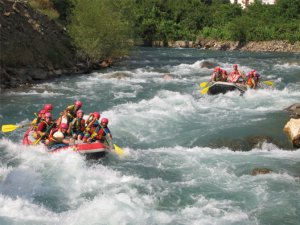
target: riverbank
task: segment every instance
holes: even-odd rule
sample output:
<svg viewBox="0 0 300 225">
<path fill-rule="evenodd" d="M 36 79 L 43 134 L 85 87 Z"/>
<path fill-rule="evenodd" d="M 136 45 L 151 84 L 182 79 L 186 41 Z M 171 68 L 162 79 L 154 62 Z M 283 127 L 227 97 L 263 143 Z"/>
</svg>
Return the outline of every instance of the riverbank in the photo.
<svg viewBox="0 0 300 225">
<path fill-rule="evenodd" d="M 244 43 L 232 41 L 222 41 L 207 39 L 198 39 L 195 41 L 170 41 L 166 43 L 159 41 L 153 41 L 150 46 L 157 47 L 170 47 L 174 48 L 178 47 L 183 48 L 194 48 L 205 49 L 231 51 L 240 51 L 261 52 L 285 52 L 300 53 L 300 41 L 294 42 L 296 43 L 291 43 L 287 41 L 277 40 L 270 41 L 248 42 Z"/>
<path fill-rule="evenodd" d="M 112 65 L 112 60 L 104 60 L 97 63 L 92 63 L 77 55 L 77 50 L 71 45 L 71 40 L 66 31 L 66 28 L 34 10 L 25 2 L 0 0 L 0 45 L 0 90 L 20 87 L 21 86 L 29 86 L 34 83 L 63 76 L 90 73 Z M 199 39 L 195 41 L 176 41 L 165 43 L 161 41 L 152 41 L 149 46 L 158 47 L 174 47 L 208 49 L 217 50 L 271 52 L 300 52 L 300 41 L 296 42 L 292 44 L 286 41 L 252 42 L 243 44 L 239 42 L 221 41 L 203 39 Z"/>
</svg>

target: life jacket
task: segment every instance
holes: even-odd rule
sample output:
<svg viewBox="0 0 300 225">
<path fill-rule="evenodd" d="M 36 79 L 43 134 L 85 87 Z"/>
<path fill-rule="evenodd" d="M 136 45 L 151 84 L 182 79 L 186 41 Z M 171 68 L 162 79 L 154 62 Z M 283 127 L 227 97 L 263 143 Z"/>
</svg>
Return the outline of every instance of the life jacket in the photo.
<svg viewBox="0 0 300 225">
<path fill-rule="evenodd" d="M 248 86 L 253 87 L 254 85 L 253 78 L 248 78 L 247 83 Z"/>
<path fill-rule="evenodd" d="M 235 72 L 237 71 L 234 71 L 230 73 L 229 80 L 230 82 L 234 83 L 238 82 L 238 81 L 241 76 L 239 71 Z"/>
<path fill-rule="evenodd" d="M 37 139 L 41 137 L 38 132 L 40 131 L 41 132 L 47 132 L 49 133 L 52 126 L 53 128 L 54 123 L 51 121 L 49 125 L 46 121 L 42 120 L 39 124 L 36 130 L 33 135 L 35 139 L 36 138 Z M 41 125 L 43 125 L 42 129 L 41 126 Z M 40 130 L 38 129 L 41 128 Z M 47 137 L 47 134 L 46 135 Z"/>
<path fill-rule="evenodd" d="M 98 120 L 95 120 L 90 126 L 85 128 L 85 129 L 88 133 L 93 134 L 96 129 L 99 125 L 99 124 Z M 92 120 L 91 121 L 86 124 L 90 124 L 90 123 Z"/>
<path fill-rule="evenodd" d="M 85 120 L 81 118 L 75 118 L 72 123 L 73 125 L 73 130 L 76 131 L 84 131 L 85 129 Z"/>
<path fill-rule="evenodd" d="M 100 127 L 100 128 L 98 127 L 92 135 L 92 138 L 96 140 L 100 140 L 102 142 L 106 141 L 106 135 L 109 134 L 110 134 L 110 130 L 106 127 Z"/>
</svg>

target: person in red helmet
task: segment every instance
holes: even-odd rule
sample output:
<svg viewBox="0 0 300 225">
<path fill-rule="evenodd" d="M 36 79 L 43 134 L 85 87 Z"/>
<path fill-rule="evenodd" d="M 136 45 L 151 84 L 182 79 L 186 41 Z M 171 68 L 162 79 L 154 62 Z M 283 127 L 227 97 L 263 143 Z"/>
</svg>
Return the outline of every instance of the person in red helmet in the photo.
<svg viewBox="0 0 300 225">
<path fill-rule="evenodd" d="M 44 120 L 44 116 L 46 112 L 47 111 L 43 109 L 41 110 L 40 110 L 38 115 L 37 116 L 31 123 L 32 126 L 37 127 L 38 124 L 43 120 Z"/>
<path fill-rule="evenodd" d="M 92 112 L 94 113 L 90 113 L 89 116 L 86 121 L 86 125 L 83 141 L 86 142 L 88 140 L 90 140 L 91 135 L 99 125 L 99 121 L 97 120 L 99 120 L 101 116 L 99 112 Z"/>
<path fill-rule="evenodd" d="M 213 82 L 222 81 L 222 69 L 220 67 L 216 67 L 214 70 L 210 80 L 211 81 Z"/>
<path fill-rule="evenodd" d="M 68 124 L 64 123 L 61 123 L 59 127 L 59 128 L 52 129 L 49 135 L 48 139 L 45 140 L 45 144 L 48 146 L 51 146 L 55 144 L 65 144 L 67 145 L 72 144 L 74 143 L 74 139 L 69 139 L 65 138 L 68 136 L 68 128 L 69 128 Z"/>
<path fill-rule="evenodd" d="M 99 142 L 103 143 L 105 142 L 109 145 L 111 145 L 112 140 L 112 136 L 110 131 L 108 127 L 107 127 L 109 120 L 106 118 L 102 118 L 101 121 L 100 125 L 97 128 L 92 135 L 91 138 L 92 139 L 91 142 Z"/>
<path fill-rule="evenodd" d="M 82 105 L 83 107 L 83 103 L 81 101 L 77 100 L 76 100 L 73 105 L 68 106 L 66 109 L 68 113 L 71 117 L 75 118 L 78 110 L 81 109 Z"/>
<path fill-rule="evenodd" d="M 252 72 L 251 71 L 248 75 L 247 79 L 247 83 L 246 83 L 249 88 L 254 89 L 257 87 L 257 84 L 254 78 L 254 73 Z"/>
<path fill-rule="evenodd" d="M 47 112 L 52 112 L 53 108 L 53 105 L 51 104 L 45 104 L 43 109 Z"/>
<path fill-rule="evenodd" d="M 39 123 L 37 128 L 33 135 L 37 140 L 40 139 L 43 141 L 43 140 L 47 139 L 51 129 L 55 127 L 55 123 L 52 120 L 52 114 L 48 112 L 44 114 L 44 120 L 43 120 Z"/>
<path fill-rule="evenodd" d="M 78 110 L 77 113 L 77 115 L 70 124 L 69 131 L 69 133 L 73 134 L 73 138 L 79 140 L 81 140 L 82 139 L 84 135 L 85 125 L 85 120 L 83 118 L 84 113 L 83 110 Z"/>
<path fill-rule="evenodd" d="M 227 82 L 228 76 L 227 71 L 224 69 L 221 70 L 222 76 L 222 80 L 223 82 Z"/>
<path fill-rule="evenodd" d="M 255 70 L 253 70 L 253 73 L 255 81 L 257 84 L 260 82 L 260 77 L 261 77 L 259 73 Z"/>
<path fill-rule="evenodd" d="M 251 88 L 256 89 L 259 83 L 260 76 L 257 72 L 256 70 L 252 70 L 248 73 L 247 78 L 247 85 Z"/>
<path fill-rule="evenodd" d="M 72 122 L 75 117 L 76 119 L 77 112 L 83 105 L 82 101 L 76 100 L 73 105 L 69 105 L 64 111 L 60 113 L 60 118 L 57 120 L 57 124 L 64 123 L 70 124 L 70 122 Z"/>
<path fill-rule="evenodd" d="M 234 64 L 233 67 L 234 70 L 229 74 L 228 78 L 228 82 L 237 83 L 243 83 L 244 81 L 243 77 L 243 73 L 239 70 L 238 71 L 238 67 L 237 64 Z"/>
</svg>

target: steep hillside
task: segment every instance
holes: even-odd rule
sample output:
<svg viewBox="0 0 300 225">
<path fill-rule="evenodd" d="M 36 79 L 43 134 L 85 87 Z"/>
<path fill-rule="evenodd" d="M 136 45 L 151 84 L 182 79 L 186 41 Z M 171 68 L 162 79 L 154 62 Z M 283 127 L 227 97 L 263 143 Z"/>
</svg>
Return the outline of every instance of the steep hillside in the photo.
<svg viewBox="0 0 300 225">
<path fill-rule="evenodd" d="M 70 39 L 63 27 L 50 20 L 45 16 L 31 9 L 27 2 L 0 0 L 0 60 L 1 66 L 0 70 L 1 80 L 1 88 L 15 87 L 27 83 L 31 83 L 37 80 L 42 80 L 57 76 L 64 74 L 72 74 L 86 71 L 88 67 L 83 64 L 77 62 L 79 61 L 76 57 L 75 50 L 70 43 Z"/>
</svg>

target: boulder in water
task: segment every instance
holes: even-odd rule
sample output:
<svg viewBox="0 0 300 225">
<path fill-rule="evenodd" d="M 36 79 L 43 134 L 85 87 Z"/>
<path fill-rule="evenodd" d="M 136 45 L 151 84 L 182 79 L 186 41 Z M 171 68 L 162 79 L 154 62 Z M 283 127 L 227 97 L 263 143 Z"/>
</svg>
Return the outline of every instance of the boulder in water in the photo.
<svg viewBox="0 0 300 225">
<path fill-rule="evenodd" d="M 284 129 L 283 129 L 288 135 L 294 147 L 299 148 L 300 148 L 300 119 L 295 119 L 291 118 L 284 127 Z"/>
<path fill-rule="evenodd" d="M 289 112 L 292 118 L 299 119 L 300 119 L 300 103 L 296 103 L 286 108 L 284 109 Z"/>
<path fill-rule="evenodd" d="M 208 61 L 203 61 L 202 63 L 201 61 L 200 67 L 202 68 L 206 68 L 211 69 L 217 66 L 218 66 L 218 65 L 212 62 Z"/>
<path fill-rule="evenodd" d="M 272 170 L 267 168 L 256 168 L 252 170 L 252 176 L 255 176 L 259 174 L 267 174 L 272 172 Z"/>
<path fill-rule="evenodd" d="M 109 79 L 113 78 L 118 79 L 123 79 L 133 77 L 131 75 L 126 73 L 121 72 L 117 72 L 115 73 L 114 73 L 108 76 Z"/>
</svg>

